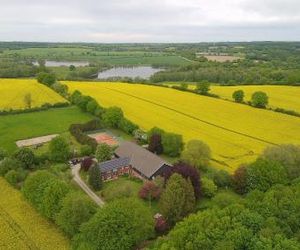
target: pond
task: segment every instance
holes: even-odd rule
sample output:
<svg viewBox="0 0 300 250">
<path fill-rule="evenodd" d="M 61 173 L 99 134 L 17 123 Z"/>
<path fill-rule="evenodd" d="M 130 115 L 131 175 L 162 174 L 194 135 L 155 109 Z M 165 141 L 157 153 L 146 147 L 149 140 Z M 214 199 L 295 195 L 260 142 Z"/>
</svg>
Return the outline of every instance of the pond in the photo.
<svg viewBox="0 0 300 250">
<path fill-rule="evenodd" d="M 45 66 L 50 67 L 57 67 L 64 66 L 69 67 L 70 65 L 74 65 L 76 67 L 80 67 L 89 66 L 89 62 L 85 61 L 56 61 L 46 60 L 45 62 Z M 35 65 L 38 65 L 38 62 L 36 61 L 32 63 Z"/>
<path fill-rule="evenodd" d="M 124 77 L 128 77 L 132 78 L 139 77 L 144 79 L 148 79 L 154 74 L 160 71 L 162 71 L 162 69 L 158 68 L 154 68 L 150 66 L 139 66 L 135 67 L 116 67 L 98 73 L 98 79 L 104 79 L 118 77 L 122 78 Z"/>
</svg>

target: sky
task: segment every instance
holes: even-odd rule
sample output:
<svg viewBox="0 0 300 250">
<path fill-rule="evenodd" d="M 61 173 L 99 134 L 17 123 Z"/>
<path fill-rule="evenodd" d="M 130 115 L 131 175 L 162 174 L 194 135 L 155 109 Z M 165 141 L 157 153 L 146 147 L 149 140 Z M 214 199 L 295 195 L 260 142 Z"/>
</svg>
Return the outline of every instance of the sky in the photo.
<svg viewBox="0 0 300 250">
<path fill-rule="evenodd" d="M 300 41 L 300 0 L 104 0 L 0 0 L 0 41 L 7 41 L 70 42 L 88 42 L 111 43 L 138 42 L 206 42 L 231 41 Z"/>
</svg>

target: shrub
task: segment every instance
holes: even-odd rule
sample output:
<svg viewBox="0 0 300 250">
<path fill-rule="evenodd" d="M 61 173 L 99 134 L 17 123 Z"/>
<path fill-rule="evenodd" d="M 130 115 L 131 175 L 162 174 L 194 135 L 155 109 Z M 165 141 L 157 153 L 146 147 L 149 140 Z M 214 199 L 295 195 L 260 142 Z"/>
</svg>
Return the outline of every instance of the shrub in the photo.
<svg viewBox="0 0 300 250">
<path fill-rule="evenodd" d="M 126 133 L 132 135 L 135 130 L 139 128 L 138 125 L 135 124 L 129 120 L 123 117 L 120 121 L 119 126 L 120 129 Z"/>
<path fill-rule="evenodd" d="M 266 159 L 271 161 L 275 161 L 279 162 L 282 166 L 286 168 L 288 175 L 291 180 L 300 177 L 300 146 L 298 146 L 290 144 L 285 144 L 287 145 L 281 145 L 274 147 L 269 147 L 264 150 L 262 157 Z"/>
<path fill-rule="evenodd" d="M 163 153 L 163 149 L 161 135 L 159 134 L 152 134 L 149 139 L 149 143 L 148 150 L 154 153 L 159 155 Z"/>
<path fill-rule="evenodd" d="M 209 179 L 205 177 L 203 177 L 201 181 L 202 183 L 202 190 L 205 197 L 211 198 L 215 195 L 217 191 L 217 187 L 213 181 L 214 180 Z"/>
<path fill-rule="evenodd" d="M 34 167 L 35 160 L 35 156 L 33 152 L 30 148 L 29 148 L 24 147 L 19 149 L 14 153 L 14 157 L 22 164 L 23 168 L 28 169 L 33 169 Z"/>
<path fill-rule="evenodd" d="M 60 210 L 62 205 L 62 201 L 65 196 L 70 192 L 70 189 L 68 185 L 64 182 L 60 180 L 56 179 L 52 179 L 45 188 L 43 192 L 43 196 L 41 205 L 40 206 L 41 213 L 46 216 L 46 217 L 54 220 L 56 215 Z"/>
<path fill-rule="evenodd" d="M 200 169 L 207 169 L 211 156 L 211 151 L 208 145 L 201 141 L 197 140 L 192 140 L 187 143 L 186 148 L 182 153 L 182 154 L 181 158 L 186 162 Z"/>
<path fill-rule="evenodd" d="M 247 185 L 247 170 L 246 166 L 243 166 L 243 165 L 238 168 L 237 168 L 232 176 L 232 183 L 233 187 L 238 194 L 244 194 L 246 193 Z"/>
<path fill-rule="evenodd" d="M 210 83 L 205 81 L 199 83 L 197 83 L 196 90 L 196 92 L 197 92 L 203 95 L 207 95 L 210 90 Z"/>
<path fill-rule="evenodd" d="M 41 72 L 37 74 L 37 80 L 38 82 L 46 85 L 49 86 L 53 85 L 56 81 L 56 78 L 54 74 L 53 73 Z"/>
<path fill-rule="evenodd" d="M 245 95 L 243 90 L 237 90 L 233 92 L 232 97 L 235 101 L 235 102 L 242 103 L 244 99 L 244 97 Z"/>
<path fill-rule="evenodd" d="M 98 161 L 98 162 L 102 162 L 106 161 L 111 160 L 113 154 L 113 150 L 109 145 L 105 143 L 102 143 L 98 145 L 96 151 L 95 156 Z"/>
<path fill-rule="evenodd" d="M 95 162 L 93 161 L 92 157 L 85 157 L 81 162 L 81 170 L 83 170 L 87 172 L 90 168 Z"/>
<path fill-rule="evenodd" d="M 157 200 L 159 198 L 161 191 L 161 190 L 154 182 L 148 181 L 144 183 L 144 184 L 139 191 L 139 197 L 143 199 L 151 201 L 153 198 L 153 200 Z"/>
<path fill-rule="evenodd" d="M 25 181 L 22 190 L 23 193 L 25 198 L 39 211 L 41 212 L 44 195 L 45 188 L 46 189 L 51 181 L 55 178 L 54 175 L 50 174 L 50 173 L 44 170 L 39 170 L 34 173 L 28 176 Z"/>
<path fill-rule="evenodd" d="M 20 168 L 19 169 L 13 170 L 8 171 L 5 175 L 5 180 L 6 178 L 7 182 L 11 184 L 12 186 L 17 187 L 20 182 L 24 181 L 27 175 L 27 171 L 24 170 Z"/>
<path fill-rule="evenodd" d="M 4 158 L 8 156 L 8 153 L 6 152 L 7 151 L 1 148 L 0 149 L 0 161 L 4 159 Z"/>
<path fill-rule="evenodd" d="M 268 97 L 266 93 L 261 91 L 256 91 L 258 92 L 254 92 L 251 99 L 251 103 L 254 107 L 261 108 L 265 108 L 268 104 Z"/>
<path fill-rule="evenodd" d="M 70 156 L 70 149 L 69 145 L 65 139 L 63 137 L 59 136 L 51 140 L 50 144 L 49 145 L 49 155 L 51 160 L 55 162 L 64 162 L 68 160 Z"/>
<path fill-rule="evenodd" d="M 108 107 L 102 116 L 102 119 L 104 123 L 107 127 L 116 128 L 118 128 L 121 121 L 123 117 L 123 112 L 121 108 L 117 107 Z"/>
<path fill-rule="evenodd" d="M 266 191 L 272 186 L 276 184 L 286 184 L 288 180 L 286 171 L 282 165 L 280 163 L 259 158 L 253 163 L 248 166 L 247 171 L 247 191 L 250 191 L 256 189 L 262 191 Z"/>
<path fill-rule="evenodd" d="M 84 145 L 80 147 L 80 155 L 83 156 L 89 156 L 93 154 L 93 148 L 89 145 Z"/>
<path fill-rule="evenodd" d="M 6 157 L 8 158 L 4 158 L 0 163 L 0 176 L 4 176 L 5 174 L 11 170 L 16 170 L 22 166 L 20 162 L 18 160 L 10 158 Z"/>
<path fill-rule="evenodd" d="M 213 176 L 213 180 L 216 185 L 221 188 L 227 188 L 231 186 L 231 178 L 228 172 L 224 170 L 219 170 L 215 172 L 214 172 Z"/>
<path fill-rule="evenodd" d="M 165 154 L 170 156 L 173 157 L 179 156 L 182 150 L 183 146 L 183 142 L 182 135 L 180 135 L 172 133 L 163 133 L 162 138 L 162 140 L 163 150 Z"/>
</svg>

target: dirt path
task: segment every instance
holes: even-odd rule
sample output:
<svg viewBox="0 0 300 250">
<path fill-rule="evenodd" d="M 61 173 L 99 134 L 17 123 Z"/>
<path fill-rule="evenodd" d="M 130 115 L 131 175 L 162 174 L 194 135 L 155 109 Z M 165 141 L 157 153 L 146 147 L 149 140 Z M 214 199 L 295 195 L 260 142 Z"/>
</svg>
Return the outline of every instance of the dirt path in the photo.
<svg viewBox="0 0 300 250">
<path fill-rule="evenodd" d="M 95 201 L 95 203 L 101 207 L 105 204 L 103 200 L 92 191 L 85 183 L 81 178 L 79 173 L 80 169 L 80 164 L 78 164 L 73 167 L 72 166 L 72 171 L 73 179 L 81 188 L 91 199 Z"/>
</svg>

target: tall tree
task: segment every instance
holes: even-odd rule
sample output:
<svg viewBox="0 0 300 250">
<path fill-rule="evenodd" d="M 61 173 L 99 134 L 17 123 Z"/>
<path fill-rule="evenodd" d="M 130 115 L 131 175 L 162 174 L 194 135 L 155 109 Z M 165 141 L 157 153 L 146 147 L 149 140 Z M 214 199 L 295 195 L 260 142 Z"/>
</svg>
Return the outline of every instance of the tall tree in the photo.
<svg viewBox="0 0 300 250">
<path fill-rule="evenodd" d="M 133 249 L 140 243 L 154 236 L 154 222 L 151 211 L 144 204 L 137 200 L 132 198 L 128 199 L 119 199 L 108 204 L 98 211 L 87 223 L 83 224 L 80 230 L 81 231 L 73 240 L 73 249 L 87 249 L 110 250 L 120 249 L 125 250 Z"/>
<path fill-rule="evenodd" d="M 113 150 L 112 149 L 109 145 L 105 143 L 102 143 L 98 145 L 96 151 L 95 156 L 98 161 L 98 162 L 102 162 L 106 161 L 111 160 L 113 154 Z"/>
<path fill-rule="evenodd" d="M 67 161 L 70 155 L 70 150 L 69 145 L 65 139 L 63 137 L 59 136 L 51 140 L 50 144 L 49 145 L 49 152 L 50 158 L 52 161 L 59 162 L 63 162 Z"/>
<path fill-rule="evenodd" d="M 254 107 L 261 108 L 265 108 L 268 104 L 268 99 L 269 99 L 266 93 L 261 91 L 256 91 L 258 92 L 254 92 L 251 99 L 251 103 Z"/>
<path fill-rule="evenodd" d="M 161 135 L 159 134 L 152 134 L 149 139 L 149 143 L 148 150 L 154 153 L 159 155 L 163 153 L 163 149 Z"/>
<path fill-rule="evenodd" d="M 187 143 L 185 150 L 182 153 L 182 154 L 181 158 L 186 162 L 196 167 L 201 170 L 202 169 L 207 169 L 211 156 L 211 151 L 208 145 L 203 142 L 199 140 L 192 140 Z"/>
<path fill-rule="evenodd" d="M 233 92 L 232 96 L 235 101 L 235 102 L 242 103 L 244 99 L 244 97 L 245 95 L 243 90 L 237 90 Z"/>
<path fill-rule="evenodd" d="M 94 190 L 98 191 L 102 188 L 102 184 L 101 171 L 99 166 L 98 165 L 94 165 L 96 166 L 91 167 L 89 171 L 89 177 L 88 181 L 90 185 Z"/>
<path fill-rule="evenodd" d="M 174 164 L 172 168 L 168 168 L 164 173 L 164 176 L 165 184 L 171 176 L 175 173 L 179 174 L 186 179 L 190 179 L 193 186 L 194 192 L 196 199 L 199 199 L 201 195 L 201 183 L 199 171 L 194 167 L 186 163 L 182 162 L 178 162 Z"/>
<path fill-rule="evenodd" d="M 70 236 L 73 236 L 78 233 L 81 225 L 89 220 L 97 211 L 97 207 L 95 203 L 88 197 L 79 193 L 70 192 L 63 200 L 62 203 L 62 207 L 55 219 L 57 225 L 65 232 Z"/>
<path fill-rule="evenodd" d="M 159 204 L 162 213 L 171 225 L 182 219 L 185 216 L 194 209 L 193 204 L 195 204 L 195 198 L 193 190 L 189 184 L 187 186 L 187 182 L 180 174 L 174 173 L 168 181 L 165 189 L 161 196 Z"/>
<path fill-rule="evenodd" d="M 102 119 L 104 123 L 107 127 L 116 128 L 118 128 L 122 118 L 123 118 L 123 112 L 121 108 L 117 107 L 109 107 L 104 113 L 102 116 Z"/>
</svg>

